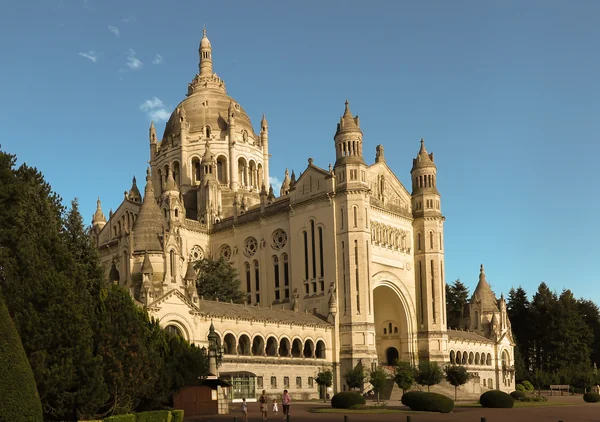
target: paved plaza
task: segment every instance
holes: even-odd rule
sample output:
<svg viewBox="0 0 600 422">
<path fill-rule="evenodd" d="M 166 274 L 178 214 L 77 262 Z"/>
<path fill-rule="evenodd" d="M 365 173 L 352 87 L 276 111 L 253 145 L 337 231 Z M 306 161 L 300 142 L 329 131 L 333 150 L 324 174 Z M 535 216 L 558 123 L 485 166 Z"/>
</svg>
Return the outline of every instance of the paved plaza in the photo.
<svg viewBox="0 0 600 422">
<path fill-rule="evenodd" d="M 587 422 L 600 421 L 600 404 L 588 404 L 584 403 L 581 396 L 563 397 L 549 397 L 550 402 L 556 402 L 556 406 L 548 406 L 508 409 L 485 409 L 478 407 L 457 407 L 451 414 L 443 414 L 405 411 L 405 413 L 379 414 L 356 414 L 348 413 L 348 422 L 386 421 L 405 422 L 410 415 L 411 422 L 442 422 L 446 421 L 461 422 L 481 422 L 483 417 L 487 422 Z M 319 421 L 344 422 L 344 414 L 314 413 L 314 409 L 328 407 L 328 404 L 314 402 L 293 403 L 290 422 Z M 238 404 L 233 404 L 231 415 L 197 417 L 193 418 L 186 418 L 186 422 L 201 422 L 233 421 L 242 422 L 242 417 Z M 258 422 L 262 420 L 257 403 L 249 403 L 249 422 Z M 269 412 L 268 421 L 280 421 L 284 418 L 280 411 L 277 416 Z M 574 403 L 567 406 L 565 402 Z"/>
</svg>

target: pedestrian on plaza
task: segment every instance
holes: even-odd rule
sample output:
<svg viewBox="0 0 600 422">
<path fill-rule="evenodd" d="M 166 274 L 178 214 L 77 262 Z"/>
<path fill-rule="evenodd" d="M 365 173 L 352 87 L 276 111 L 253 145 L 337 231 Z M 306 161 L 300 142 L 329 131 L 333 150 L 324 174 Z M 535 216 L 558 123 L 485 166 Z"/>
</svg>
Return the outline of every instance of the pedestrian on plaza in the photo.
<svg viewBox="0 0 600 422">
<path fill-rule="evenodd" d="M 242 420 L 243 422 L 247 422 L 248 420 L 248 409 L 246 401 L 246 397 L 242 399 L 241 409 L 243 414 L 243 418 Z"/>
<path fill-rule="evenodd" d="M 282 406 L 284 418 L 283 417 L 284 421 L 288 415 L 289 415 L 290 411 L 291 398 L 289 394 L 287 389 L 283 391 L 282 400 Z"/>
<path fill-rule="evenodd" d="M 260 409 L 262 415 L 262 419 L 263 421 L 267 421 L 267 411 L 268 413 L 267 402 L 268 400 L 266 394 L 266 390 L 263 390 L 261 396 L 259 397 Z"/>
<path fill-rule="evenodd" d="M 272 408 L 273 413 L 277 416 L 278 414 L 278 406 L 277 399 L 273 399 L 273 403 Z"/>
</svg>

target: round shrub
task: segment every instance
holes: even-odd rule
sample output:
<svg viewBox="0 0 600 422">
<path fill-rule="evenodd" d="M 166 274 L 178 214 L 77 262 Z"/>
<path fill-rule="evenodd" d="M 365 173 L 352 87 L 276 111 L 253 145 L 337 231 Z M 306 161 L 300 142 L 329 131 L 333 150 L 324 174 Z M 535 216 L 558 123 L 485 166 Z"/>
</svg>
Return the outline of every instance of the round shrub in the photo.
<svg viewBox="0 0 600 422">
<path fill-rule="evenodd" d="M 521 383 L 524 386 L 526 391 L 534 391 L 534 387 L 532 383 L 530 381 L 526 380 Z"/>
<path fill-rule="evenodd" d="M 516 391 L 521 392 L 525 392 L 526 390 L 526 389 L 524 385 L 519 383 L 515 387 Z"/>
<path fill-rule="evenodd" d="M 510 396 L 515 400 L 522 400 L 526 395 L 524 391 L 520 391 L 518 390 L 510 393 Z"/>
<path fill-rule="evenodd" d="M 0 395 L 2 402 L 0 406 L 0 421 L 42 421 L 42 406 L 31 367 L 23 347 L 19 335 L 1 295 L 0 296 L 0 368 Z"/>
<path fill-rule="evenodd" d="M 366 405 L 366 400 L 360 393 L 356 392 L 341 392 L 334 395 L 331 400 L 331 404 L 333 408 L 345 409 L 349 409 L 355 405 Z"/>
<path fill-rule="evenodd" d="M 482 407 L 489 408 L 512 408 L 514 405 L 514 401 L 512 397 L 508 394 L 504 392 L 497 390 L 493 390 L 485 392 L 481 395 L 479 400 Z"/>
<path fill-rule="evenodd" d="M 448 413 L 452 411 L 454 406 L 453 400 L 446 396 L 441 394 L 426 392 L 412 391 L 414 392 L 408 392 L 403 395 L 401 400 L 404 405 L 409 407 L 411 410 L 420 411 L 428 411 L 433 412 Z"/>
<path fill-rule="evenodd" d="M 588 403 L 593 403 L 600 402 L 600 394 L 593 392 L 587 392 L 589 393 L 585 393 L 583 396 L 584 401 Z"/>
</svg>

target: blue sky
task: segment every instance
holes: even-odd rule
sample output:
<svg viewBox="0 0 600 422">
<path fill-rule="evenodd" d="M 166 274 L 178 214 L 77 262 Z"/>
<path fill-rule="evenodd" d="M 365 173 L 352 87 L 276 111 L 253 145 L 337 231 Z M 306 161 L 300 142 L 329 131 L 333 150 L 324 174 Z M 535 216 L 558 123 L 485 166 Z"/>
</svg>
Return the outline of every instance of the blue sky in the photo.
<svg viewBox="0 0 600 422">
<path fill-rule="evenodd" d="M 212 43 L 214 70 L 226 81 L 229 94 L 242 104 L 257 128 L 263 111 L 268 116 L 272 175 L 282 178 L 285 168 L 304 170 L 310 155 L 321 168 L 336 160 L 332 137 L 347 98 L 362 121 L 365 160 L 373 163 L 376 144 L 384 144 L 387 162 L 409 189 L 410 169 L 422 136 L 429 151 L 435 152 L 445 225 L 446 279 L 459 278 L 474 290 L 481 262 L 497 295 L 521 284 L 531 295 L 542 280 L 559 292 L 565 287 L 600 304 L 600 278 L 594 262 L 599 262 L 598 173 L 600 118 L 600 1 L 515 1 L 493 2 L 469 1 L 280 1 L 240 2 L 139 0 L 123 1 L 77 0 L 21 0 L 5 4 L 0 19 L 0 48 L 4 55 L 0 72 L 2 149 L 17 154 L 20 161 L 39 168 L 66 202 L 77 196 L 88 223 L 100 195 L 105 213 L 119 205 L 135 174 L 142 181 L 149 156 L 147 136 L 151 113 L 157 120 L 157 133 L 162 134 L 164 119 L 185 96 L 188 83 L 197 72 L 197 50 L 204 23 Z M 142 111 L 148 100 L 156 107 Z"/>
</svg>

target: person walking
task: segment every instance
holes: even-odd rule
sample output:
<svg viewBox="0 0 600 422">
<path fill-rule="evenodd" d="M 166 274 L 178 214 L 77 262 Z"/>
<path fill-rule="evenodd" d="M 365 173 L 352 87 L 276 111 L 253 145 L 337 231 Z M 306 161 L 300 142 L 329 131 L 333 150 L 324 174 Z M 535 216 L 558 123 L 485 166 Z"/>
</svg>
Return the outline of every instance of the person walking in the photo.
<svg viewBox="0 0 600 422">
<path fill-rule="evenodd" d="M 259 398 L 260 408 L 261 413 L 262 415 L 262 419 L 263 421 L 267 421 L 267 414 L 268 410 L 267 405 L 268 398 L 267 400 L 266 390 L 263 390 L 262 393 Z"/>
<path fill-rule="evenodd" d="M 247 422 L 248 420 L 248 409 L 246 401 L 246 398 L 243 398 L 242 401 L 241 408 L 243 416 L 242 419 L 243 422 Z"/>
<path fill-rule="evenodd" d="M 273 401 L 272 410 L 276 417 L 278 414 L 278 406 L 277 399 L 273 399 Z"/>
<path fill-rule="evenodd" d="M 283 415 L 284 415 L 283 419 L 285 420 L 289 414 L 290 412 L 291 397 L 290 396 L 287 389 L 283 391 L 282 399 L 282 403 Z"/>
</svg>

